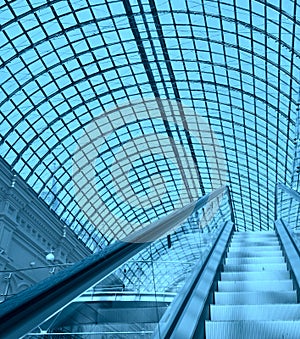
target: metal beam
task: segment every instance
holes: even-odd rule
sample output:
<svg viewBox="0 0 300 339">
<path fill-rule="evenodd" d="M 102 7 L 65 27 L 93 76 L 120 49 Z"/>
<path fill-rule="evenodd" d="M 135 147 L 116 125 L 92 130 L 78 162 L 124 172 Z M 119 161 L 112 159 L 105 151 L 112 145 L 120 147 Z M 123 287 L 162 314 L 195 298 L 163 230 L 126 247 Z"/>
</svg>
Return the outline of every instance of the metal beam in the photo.
<svg viewBox="0 0 300 339">
<path fill-rule="evenodd" d="M 275 197 L 274 201 L 275 207 L 274 216 L 275 222 L 278 218 L 278 198 L 279 190 L 283 191 L 289 195 L 291 199 L 293 199 L 299 202 L 300 202 L 300 194 L 296 191 L 292 189 L 281 183 L 277 183 L 275 186 Z"/>
<path fill-rule="evenodd" d="M 91 293 L 88 292 L 81 295 L 73 301 L 73 303 L 94 302 L 105 302 L 103 301 L 112 302 L 120 302 L 124 303 L 135 302 L 172 302 L 177 293 L 172 292 L 158 293 L 147 292 L 139 293 L 133 291 L 107 292 L 100 291 L 98 292 L 91 291 Z"/>
<path fill-rule="evenodd" d="M 283 184 L 282 183 L 278 183 L 276 184 L 277 188 L 277 195 L 278 193 L 278 189 L 280 189 L 284 191 L 290 195 L 291 197 L 299 202 L 300 202 L 300 194 L 296 191 L 290 188 L 289 188 Z"/>
</svg>

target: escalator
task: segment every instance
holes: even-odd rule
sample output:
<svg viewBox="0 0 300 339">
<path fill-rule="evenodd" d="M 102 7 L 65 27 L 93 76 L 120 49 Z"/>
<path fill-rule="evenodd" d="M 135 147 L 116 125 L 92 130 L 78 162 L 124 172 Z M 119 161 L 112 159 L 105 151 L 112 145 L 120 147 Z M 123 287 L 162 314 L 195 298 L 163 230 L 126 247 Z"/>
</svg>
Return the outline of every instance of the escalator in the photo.
<svg viewBox="0 0 300 339">
<path fill-rule="evenodd" d="M 216 292 L 214 294 L 214 303 L 210 305 L 210 320 L 205 322 L 206 339 L 229 338 L 245 338 L 249 339 L 256 338 L 268 339 L 279 338 L 299 338 L 300 328 L 300 306 L 297 302 L 297 292 L 295 288 L 276 233 L 272 231 L 265 232 L 235 232 L 232 238 Z"/>
</svg>

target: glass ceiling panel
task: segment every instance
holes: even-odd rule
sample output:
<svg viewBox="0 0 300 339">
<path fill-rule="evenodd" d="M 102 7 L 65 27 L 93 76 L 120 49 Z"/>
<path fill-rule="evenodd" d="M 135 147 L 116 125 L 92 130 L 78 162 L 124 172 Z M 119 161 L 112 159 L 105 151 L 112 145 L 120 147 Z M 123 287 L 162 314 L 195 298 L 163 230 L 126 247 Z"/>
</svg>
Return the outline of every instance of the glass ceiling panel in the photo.
<svg viewBox="0 0 300 339">
<path fill-rule="evenodd" d="M 299 90 L 300 46 L 300 1 L 228 1 L 165 1 L 161 0 L 85 1 L 37 1 L 18 0 L 0 4 L 0 113 L 1 155 L 72 229 L 94 249 L 128 233 L 126 223 L 136 221 L 148 223 L 217 187 L 217 183 L 231 185 L 237 229 L 267 229 L 273 227 L 275 182 L 282 182 L 291 187 L 294 171 L 296 110 Z M 98 226 L 91 217 L 93 205 L 88 212 L 82 208 L 74 184 L 74 166 L 79 142 L 94 121 L 102 122 L 110 132 L 106 134 L 96 156 L 95 166 L 97 174 L 93 200 L 101 199 L 103 216 Z M 200 115 L 211 129 L 219 152 L 207 152 L 211 141 L 203 139 L 203 127 L 199 122 Z M 117 162 L 126 168 L 117 177 L 119 184 L 118 188 L 111 178 Z M 135 107 L 136 103 L 155 102 L 151 110 L 148 106 L 139 112 Z M 212 163 L 225 163 L 223 170 L 216 171 Z M 118 115 L 114 113 L 127 105 L 133 108 Z M 121 186 L 124 176 L 128 184 Z M 142 207 L 147 199 L 149 204 Z"/>
</svg>

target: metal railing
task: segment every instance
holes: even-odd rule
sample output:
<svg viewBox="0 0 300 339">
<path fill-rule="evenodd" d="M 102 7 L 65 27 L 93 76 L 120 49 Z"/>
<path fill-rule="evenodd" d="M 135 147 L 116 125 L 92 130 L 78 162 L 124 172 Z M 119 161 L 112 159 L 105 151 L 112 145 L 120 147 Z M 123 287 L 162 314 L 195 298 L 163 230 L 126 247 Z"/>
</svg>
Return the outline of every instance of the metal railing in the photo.
<svg viewBox="0 0 300 339">
<path fill-rule="evenodd" d="M 299 235 L 300 225 L 300 194 L 292 189 L 280 183 L 276 184 L 275 197 L 275 229 L 279 237 L 287 263 L 291 271 L 293 280 L 296 287 L 297 288 L 298 300 L 300 300 L 300 239 Z"/>
<path fill-rule="evenodd" d="M 155 332 L 153 338 L 157 339 L 168 338 L 178 339 L 185 338 L 204 338 L 204 323 L 208 318 L 208 310 L 212 294 L 216 286 L 216 282 L 219 278 L 220 270 L 219 268 L 226 253 L 226 249 L 234 229 L 232 221 L 226 221 L 219 230 L 217 238 L 210 250 L 207 254 L 205 260 L 199 262 L 188 282 L 179 293 L 161 319 Z"/>
<path fill-rule="evenodd" d="M 290 226 L 288 227 L 294 231 L 300 231 L 300 194 L 296 191 L 284 185 L 284 184 L 279 183 L 276 185 L 275 196 L 275 220 L 281 219 Z"/>
<path fill-rule="evenodd" d="M 0 304 L 0 337 L 8 339 L 21 337 L 38 326 L 44 321 L 63 308 L 78 296 L 112 272 L 119 266 L 151 243 L 179 225 L 195 212 L 202 211 L 206 204 L 211 204 L 217 200 L 219 202 L 223 199 L 224 195 L 228 197 L 228 203 L 229 219 L 233 219 L 230 195 L 228 187 L 223 187 L 215 191 L 202 197 L 197 201 L 174 212 L 141 230 L 134 233 L 121 242 L 111 245 L 99 252 L 92 255 L 64 270 L 41 282 L 21 293 Z M 222 212 L 220 217 L 224 218 Z"/>
</svg>

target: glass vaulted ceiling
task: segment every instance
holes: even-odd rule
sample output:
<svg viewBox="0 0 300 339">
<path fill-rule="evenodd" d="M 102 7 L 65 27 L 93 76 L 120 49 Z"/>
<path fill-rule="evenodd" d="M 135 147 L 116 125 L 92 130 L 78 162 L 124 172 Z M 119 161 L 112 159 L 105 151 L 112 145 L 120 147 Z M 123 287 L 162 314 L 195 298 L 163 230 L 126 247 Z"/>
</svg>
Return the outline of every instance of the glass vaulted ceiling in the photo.
<svg viewBox="0 0 300 339">
<path fill-rule="evenodd" d="M 273 225 L 275 182 L 292 183 L 296 113 L 299 86 L 300 48 L 300 1 L 280 0 L 265 1 L 225 0 L 171 0 L 140 0 L 106 1 L 92 0 L 50 1 L 26 0 L 6 1 L 0 0 L 0 113 L 1 155 L 69 226 L 93 248 L 99 243 L 101 247 L 116 237 L 121 238 L 130 232 L 115 221 L 148 223 L 192 200 L 227 182 L 231 188 L 237 229 L 267 229 Z M 78 142 L 96 119 L 101 133 L 101 143 L 95 144 L 96 151 L 90 171 L 95 177 L 93 199 L 101 201 L 101 223 L 97 228 L 80 201 L 74 182 L 74 162 L 78 153 Z M 206 141 L 199 138 L 204 126 L 211 128 L 214 137 Z M 211 158 L 220 158 L 223 165 L 216 182 L 215 168 L 220 164 Z M 105 232 L 101 232 L 101 224 L 106 223 Z M 213 152 L 206 149 L 217 143 Z"/>
</svg>

